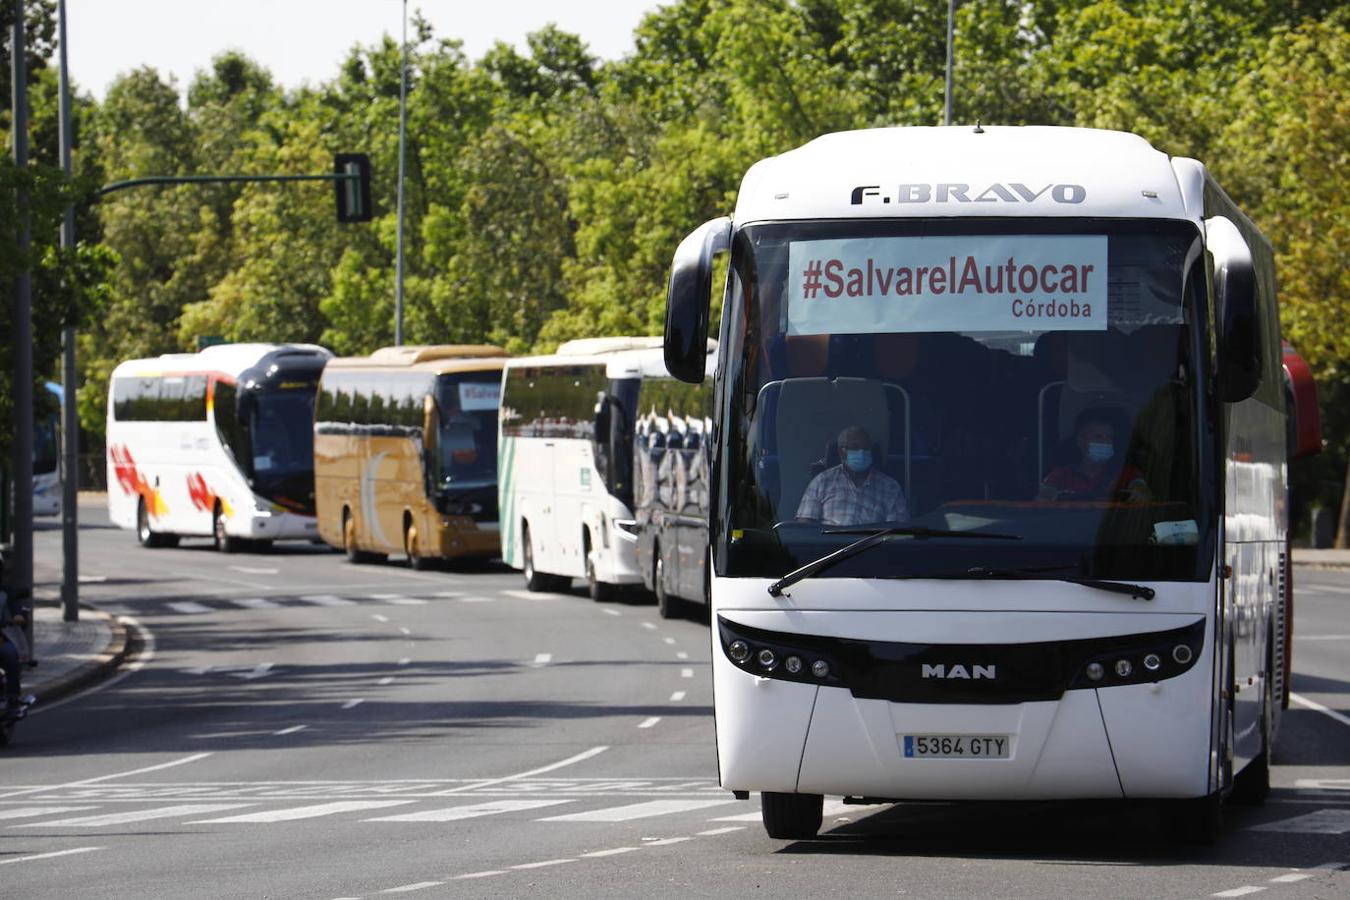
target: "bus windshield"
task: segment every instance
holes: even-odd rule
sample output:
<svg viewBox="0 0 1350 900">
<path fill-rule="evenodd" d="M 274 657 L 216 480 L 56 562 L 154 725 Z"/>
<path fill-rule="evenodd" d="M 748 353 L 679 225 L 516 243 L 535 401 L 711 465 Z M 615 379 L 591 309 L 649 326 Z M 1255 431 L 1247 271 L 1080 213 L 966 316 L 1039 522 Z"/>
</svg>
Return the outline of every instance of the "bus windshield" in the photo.
<svg viewBox="0 0 1350 900">
<path fill-rule="evenodd" d="M 495 496 L 497 447 L 497 422 L 501 390 L 501 375 L 496 370 L 442 375 L 437 379 L 437 395 L 439 427 L 433 481 L 438 492 L 452 494 L 465 490 L 491 487 Z"/>
<path fill-rule="evenodd" d="M 253 491 L 258 494 L 294 511 L 313 515 L 313 436 L 314 384 L 303 388 L 265 389 L 252 394 L 252 402 L 245 405 L 246 426 L 251 440 L 251 475 Z"/>
<path fill-rule="evenodd" d="M 726 361 L 718 568 L 719 574 L 776 577 L 851 543 L 869 530 L 909 524 L 909 531 L 829 568 L 818 577 L 970 577 L 996 570 L 1041 571 L 1098 578 L 1203 580 L 1211 567 L 1215 510 L 1213 447 L 1204 392 L 1207 292 L 1202 245 L 1194 227 L 1177 221 L 1063 220 L 810 222 L 749 225 L 735 235 L 724 327 Z"/>
</svg>

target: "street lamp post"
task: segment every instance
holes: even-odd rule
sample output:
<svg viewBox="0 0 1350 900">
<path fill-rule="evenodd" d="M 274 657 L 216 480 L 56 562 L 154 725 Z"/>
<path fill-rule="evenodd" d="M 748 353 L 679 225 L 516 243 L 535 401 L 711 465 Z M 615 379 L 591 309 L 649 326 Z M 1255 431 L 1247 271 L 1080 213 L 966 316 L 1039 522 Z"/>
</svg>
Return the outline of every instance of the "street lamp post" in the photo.
<svg viewBox="0 0 1350 900">
<path fill-rule="evenodd" d="M 14 565 L 10 577 L 13 596 L 25 605 L 31 605 L 33 578 L 33 430 L 34 424 L 32 362 L 31 280 L 28 268 L 30 241 L 26 192 L 20 190 L 16 198 L 17 226 L 16 243 L 21 263 L 15 278 L 14 381 L 14 484 L 13 549 Z M 28 165 L 25 23 L 23 0 L 13 0 L 11 53 L 12 57 L 13 159 L 20 172 Z M 31 616 L 24 627 L 31 638 Z"/>
<path fill-rule="evenodd" d="M 61 591 L 64 621 L 78 621 L 78 453 L 77 380 L 75 346 L 75 328 L 69 324 L 63 331 L 62 402 L 62 474 L 63 578 Z M 59 82 L 59 137 L 61 166 L 67 177 L 72 175 L 71 149 L 72 140 L 67 51 L 66 1 L 58 0 Z M 75 246 L 74 210 L 71 204 L 65 209 L 61 233 L 61 247 L 72 251 Z"/>
</svg>

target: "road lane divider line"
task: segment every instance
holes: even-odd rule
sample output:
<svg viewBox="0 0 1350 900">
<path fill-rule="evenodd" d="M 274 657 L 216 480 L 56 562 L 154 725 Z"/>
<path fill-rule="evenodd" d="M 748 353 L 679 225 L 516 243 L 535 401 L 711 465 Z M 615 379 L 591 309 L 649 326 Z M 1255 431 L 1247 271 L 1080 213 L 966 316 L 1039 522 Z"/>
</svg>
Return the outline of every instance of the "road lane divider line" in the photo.
<svg viewBox="0 0 1350 900">
<path fill-rule="evenodd" d="M 406 627 L 401 627 L 397 630 L 402 634 L 406 636 L 411 635 L 411 630 Z"/>
<path fill-rule="evenodd" d="M 657 717 L 650 717 L 642 721 L 637 727 L 640 729 L 648 729 L 654 726 L 660 722 L 661 717 Z"/>
<path fill-rule="evenodd" d="M 349 710 L 354 708 L 364 702 L 364 698 L 354 698 L 344 702 L 341 707 L 344 710 Z"/>
<path fill-rule="evenodd" d="M 715 836 L 734 832 L 744 830 L 744 826 L 725 826 L 725 827 L 710 829 L 698 832 L 696 836 Z"/>
<path fill-rule="evenodd" d="M 600 745 L 551 764 L 524 772 L 499 778 L 482 780 L 431 794 L 428 796 L 441 796 L 467 792 L 531 777 L 549 772 L 587 760 L 608 750 L 608 745 Z"/>
<path fill-rule="evenodd" d="M 627 846 L 609 849 L 580 854 L 580 858 L 603 858 L 641 850 L 641 847 Z"/>
<path fill-rule="evenodd" d="M 405 666 L 409 665 L 413 659 L 406 657 L 398 659 L 397 665 L 401 666 Z"/>
<path fill-rule="evenodd" d="M 613 616 L 620 616 L 622 612 L 612 609 L 606 608 L 602 610 L 606 614 Z"/>
<path fill-rule="evenodd" d="M 539 653 L 535 656 L 533 664 L 536 666 L 541 666 L 546 665 L 552 661 L 552 653 Z"/>
<path fill-rule="evenodd" d="M 483 878 L 506 874 L 506 870 L 487 870 L 479 872 L 467 873 L 456 876 L 456 880 L 467 880 Z"/>
<path fill-rule="evenodd" d="M 387 623 L 390 621 L 388 617 L 382 614 L 376 613 L 371 616 L 373 620 L 383 623 Z"/>
<path fill-rule="evenodd" d="M 650 622 L 642 622 L 641 625 L 644 628 L 650 630 L 657 630 L 658 626 Z"/>
<path fill-rule="evenodd" d="M 37 817 L 44 815 L 83 811 L 99 808 L 95 806 L 62 806 L 52 807 L 22 807 L 7 809 L 0 809 L 0 820 Z"/>
<path fill-rule="evenodd" d="M 578 858 L 560 858 L 510 866 L 514 870 L 524 870 L 541 868 L 554 866 L 577 862 Z"/>
<path fill-rule="evenodd" d="M 254 609 L 276 609 L 283 608 L 283 605 L 267 598 L 255 597 L 250 598 L 237 598 L 230 600 L 234 604 L 245 608 Z"/>
<path fill-rule="evenodd" d="M 684 651 L 680 651 L 676 653 L 676 658 L 679 660 L 688 660 L 689 656 L 688 652 Z"/>
<path fill-rule="evenodd" d="M 677 643 L 676 639 L 668 636 L 663 638 L 663 642 L 669 645 L 673 645 Z"/>
<path fill-rule="evenodd" d="M 467 597 L 460 597 L 458 602 L 469 603 L 489 603 L 496 602 L 497 598 L 493 597 L 477 596 L 469 596 Z"/>
<path fill-rule="evenodd" d="M 355 601 L 346 598 L 331 594 L 321 594 L 317 595 L 302 595 L 298 599 L 302 602 L 323 606 L 346 606 L 355 605 Z"/>
<path fill-rule="evenodd" d="M 82 828 L 103 827 L 137 823 L 159 819 L 183 817 L 224 811 L 257 805 L 253 803 L 178 804 L 169 806 L 69 818 L 48 821 L 32 822 L 10 826 L 10 828 L 32 827 L 55 828 Z"/>
<path fill-rule="evenodd" d="M 412 606 L 415 605 L 428 605 L 429 601 L 422 598 L 402 597 L 388 599 L 386 602 L 392 605 Z"/>
<path fill-rule="evenodd" d="M 308 728 L 308 725 L 300 724 L 272 732 L 274 736 L 283 736 L 297 733 Z"/>
<path fill-rule="evenodd" d="M 679 702 L 684 700 L 687 695 L 685 691 L 676 691 L 671 694 L 670 701 L 673 702 Z"/>
<path fill-rule="evenodd" d="M 587 822 L 612 823 L 705 809 L 737 802 L 731 798 L 725 799 L 699 799 L 681 800 L 675 799 L 657 800 L 543 818 L 535 820 L 541 822 L 559 822 L 568 823 Z"/>
<path fill-rule="evenodd" d="M 652 840 L 644 844 L 644 847 L 651 847 L 666 846 L 674 844 L 686 842 L 693 839 L 689 835 L 669 838 Z"/>
<path fill-rule="evenodd" d="M 1242 887 L 1215 893 L 1209 896 L 1220 898 L 1234 898 L 1248 895 L 1266 890 L 1263 886 L 1249 886 Z"/>
<path fill-rule="evenodd" d="M 167 603 L 167 607 L 182 614 L 200 614 L 212 612 L 212 608 L 203 604 L 193 601 L 178 601 Z"/>
<path fill-rule="evenodd" d="M 387 686 L 393 684 L 395 680 L 395 678 L 391 676 L 387 676 L 380 679 L 377 683 L 380 686 Z"/>
<path fill-rule="evenodd" d="M 87 853 L 102 850 L 104 847 L 83 847 L 31 855 L 4 860 L 0 860 L 0 865 L 6 865 L 34 861 L 49 859 Z"/>
<path fill-rule="evenodd" d="M 111 780 L 170 768 L 191 763 L 213 755 L 212 751 L 206 751 L 168 762 L 118 773 L 111 774 L 62 784 L 28 788 L 5 792 L 5 800 L 21 795 L 47 792 L 85 786 Z"/>
<path fill-rule="evenodd" d="M 382 800 L 380 801 L 342 801 L 265 811 L 194 821 L 186 824 L 247 824 L 285 822 L 316 818 L 348 812 L 358 812 L 408 804 L 416 801 L 410 800 Z"/>
<path fill-rule="evenodd" d="M 550 799 L 546 800 L 502 800 L 389 816 L 366 819 L 367 822 L 395 822 L 412 823 L 456 821 L 506 813 L 532 810 L 574 802 L 570 799 Z"/>
<path fill-rule="evenodd" d="M 680 674 L 680 678 L 693 678 L 693 668 L 682 668 Z"/>
<path fill-rule="evenodd" d="M 1290 699 L 1304 707 L 1323 714 L 1344 725 L 1350 726 L 1350 717 L 1329 708 L 1321 704 L 1295 693 L 1290 693 Z"/>
<path fill-rule="evenodd" d="M 1347 868 L 1350 864 L 1345 862 L 1329 862 L 1314 867 L 1308 870 L 1300 870 L 1269 879 L 1270 882 L 1279 884 L 1296 883 L 1316 877 L 1320 874 L 1331 871 L 1337 871 Z"/>
<path fill-rule="evenodd" d="M 443 885 L 445 881 L 425 881 L 382 890 L 378 892 L 384 894 L 407 893 Z"/>
</svg>

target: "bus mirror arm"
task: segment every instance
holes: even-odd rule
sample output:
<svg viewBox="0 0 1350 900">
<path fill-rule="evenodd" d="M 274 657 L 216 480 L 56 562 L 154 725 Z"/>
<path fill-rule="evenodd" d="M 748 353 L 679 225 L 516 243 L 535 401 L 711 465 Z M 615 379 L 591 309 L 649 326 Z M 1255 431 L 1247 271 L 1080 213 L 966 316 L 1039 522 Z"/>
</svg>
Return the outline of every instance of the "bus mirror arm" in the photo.
<svg viewBox="0 0 1350 900">
<path fill-rule="evenodd" d="M 704 379 L 708 351 L 707 347 L 714 255 L 728 249 L 731 231 L 731 218 L 719 217 L 704 224 L 691 233 L 680 243 L 673 257 L 668 289 L 664 341 L 665 364 L 671 375 L 684 382 L 699 385 Z"/>
<path fill-rule="evenodd" d="M 1221 397 L 1225 402 L 1234 403 L 1247 399 L 1255 392 L 1262 379 L 1261 327 L 1257 296 L 1257 285 L 1252 252 L 1236 225 L 1226 217 L 1214 217 L 1205 221 L 1207 244 L 1214 263 L 1215 309 L 1219 356 L 1219 385 Z"/>
</svg>

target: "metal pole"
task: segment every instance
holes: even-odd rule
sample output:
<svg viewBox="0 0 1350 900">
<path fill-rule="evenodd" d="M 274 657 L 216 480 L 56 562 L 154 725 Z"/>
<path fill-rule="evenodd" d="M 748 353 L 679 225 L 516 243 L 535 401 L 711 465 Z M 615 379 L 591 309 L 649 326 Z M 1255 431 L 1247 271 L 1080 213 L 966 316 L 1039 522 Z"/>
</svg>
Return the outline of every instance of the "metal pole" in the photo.
<svg viewBox="0 0 1350 900">
<path fill-rule="evenodd" d="M 11 585 L 13 596 L 22 605 L 31 608 L 33 580 L 33 431 L 34 423 L 32 367 L 31 277 L 27 267 L 30 242 L 26 192 L 20 190 L 15 198 L 18 224 L 16 245 L 21 261 L 16 277 L 15 320 L 14 342 L 15 346 L 14 401 L 15 430 L 14 461 L 14 512 L 13 525 L 14 563 Z M 23 0 L 13 0 L 12 55 L 13 157 L 18 170 L 26 170 L 28 159 L 25 25 Z M 31 639 L 31 617 L 27 617 L 25 629 Z"/>
<path fill-rule="evenodd" d="M 402 51 L 400 90 L 397 203 L 396 262 L 396 300 L 395 345 L 400 347 L 403 343 L 404 279 L 404 252 L 405 168 L 407 61 L 407 0 L 403 0 Z"/>
<path fill-rule="evenodd" d="M 78 569 L 78 422 L 76 396 L 78 386 L 76 369 L 75 328 L 68 325 L 63 331 L 62 460 L 62 488 L 63 570 L 62 592 L 63 617 L 66 622 L 79 621 Z M 72 173 L 71 150 L 73 138 L 69 94 L 66 17 L 66 1 L 58 0 L 59 80 L 59 137 L 61 166 L 68 178 Z M 74 208 L 71 204 L 64 212 L 61 234 L 61 247 L 72 251 L 75 246 Z"/>
<path fill-rule="evenodd" d="M 950 126 L 952 122 L 953 65 L 953 45 L 955 0 L 948 0 L 948 10 L 946 40 L 946 60 L 944 125 Z"/>
</svg>

